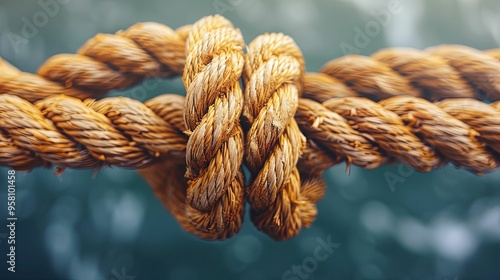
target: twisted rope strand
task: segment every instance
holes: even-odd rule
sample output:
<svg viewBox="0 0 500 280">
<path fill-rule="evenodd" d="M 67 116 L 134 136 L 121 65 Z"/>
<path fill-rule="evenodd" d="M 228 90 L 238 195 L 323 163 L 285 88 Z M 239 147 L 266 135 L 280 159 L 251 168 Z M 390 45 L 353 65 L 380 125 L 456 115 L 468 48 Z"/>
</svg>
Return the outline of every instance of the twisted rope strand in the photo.
<svg viewBox="0 0 500 280">
<path fill-rule="evenodd" d="M 419 134 L 440 153 L 458 167 L 462 167 L 478 174 L 482 174 L 490 171 L 497 167 L 498 163 L 496 157 L 491 153 L 485 149 L 485 144 L 478 140 L 479 133 L 464 123 L 448 114 L 437 106 L 424 99 L 404 96 L 398 96 L 379 102 L 384 108 L 398 114 L 401 118 L 414 132 Z"/>
<path fill-rule="evenodd" d="M 352 96 L 352 91 L 345 90 L 345 85 L 355 91 L 357 95 L 363 96 L 377 100 L 399 95 L 408 95 L 436 100 L 453 97 L 484 98 L 478 93 L 483 90 L 489 99 L 494 100 L 500 99 L 500 62 L 497 56 L 498 49 L 482 52 L 468 47 L 455 45 L 445 45 L 423 51 L 408 49 L 390 49 L 382 50 L 369 57 L 357 55 L 349 55 L 327 62 L 320 71 L 332 77 L 332 79 L 328 79 L 323 76 L 318 81 L 318 77 L 314 75 L 306 77 L 310 79 L 316 79 L 317 82 L 305 83 L 305 92 L 314 95 L 318 98 L 325 95 L 325 89 L 340 97 Z M 334 93 L 334 89 L 342 89 L 340 93 Z M 319 86 L 328 82 L 329 86 Z M 331 84 L 336 84 L 334 88 Z"/>
<path fill-rule="evenodd" d="M 229 233 L 233 233 L 238 231 L 242 221 L 227 224 L 226 235 L 217 233 L 218 228 L 214 228 L 214 225 L 225 223 L 219 218 L 228 218 L 229 221 L 240 219 L 243 208 L 239 208 L 242 204 L 234 204 L 233 201 L 240 201 L 243 197 L 243 192 L 233 192 L 232 189 L 239 190 L 238 188 L 232 188 L 228 191 L 228 195 L 222 197 L 220 202 L 208 211 L 202 212 L 195 209 L 190 206 L 187 199 L 187 194 L 188 182 L 184 175 L 186 168 L 185 156 L 173 158 L 169 157 L 137 171 L 142 175 L 152 188 L 156 195 L 162 203 L 184 229 L 185 230 L 205 239 L 224 239 L 231 236 Z M 163 119 L 167 120 L 177 131 L 181 135 L 185 129 L 184 116 L 184 107 L 185 101 L 184 97 L 177 95 L 162 95 L 149 100 L 145 104 Z M 226 212 L 225 217 L 220 213 Z"/>
<path fill-rule="evenodd" d="M 213 233 L 213 238 L 224 239 L 238 232 L 243 218 L 244 202 L 243 177 L 241 170 L 241 165 L 243 158 L 243 132 L 239 120 L 243 104 L 243 96 L 239 81 L 243 69 L 244 61 L 243 51 L 244 43 L 241 33 L 226 19 L 220 16 L 205 17 L 194 24 L 187 40 L 186 47 L 187 56 L 183 79 L 187 91 L 184 116 L 189 138 L 186 149 L 187 176 L 188 180 L 187 198 L 190 206 L 190 219 L 195 228 Z M 211 211 L 214 215 L 206 215 Z"/>
<path fill-rule="evenodd" d="M 36 106 L 18 97 L 0 94 L 0 165 L 23 170 L 28 170 L 40 165 L 79 168 L 94 168 L 100 166 L 114 165 L 131 168 L 137 168 L 152 160 L 159 151 L 160 155 L 171 155 L 171 159 L 184 157 L 186 137 L 182 132 L 184 128 L 183 116 L 172 117 L 173 112 L 182 115 L 183 109 L 175 99 L 185 99 L 176 95 L 162 95 L 146 102 L 146 107 L 136 101 L 124 98 L 106 98 L 102 104 L 120 104 L 117 110 L 110 108 L 102 113 L 95 111 L 94 103 L 60 95 L 56 95 L 36 103 Z M 417 117 L 424 119 L 430 114 L 413 113 L 405 103 L 411 100 L 402 101 L 392 107 L 403 106 L 400 112 L 404 119 L 395 119 L 394 114 L 374 102 L 361 98 L 332 98 L 324 105 L 301 97 L 295 118 L 313 146 L 303 151 L 302 161 L 312 162 L 301 169 L 307 171 L 311 168 L 322 170 L 340 162 L 339 155 L 349 163 L 368 168 L 374 168 L 390 160 L 387 156 L 394 157 L 419 171 L 427 171 L 445 164 L 446 155 L 439 153 L 429 158 L 431 164 L 426 165 L 424 161 L 404 161 L 405 154 L 411 158 L 421 150 L 428 152 L 437 146 L 429 143 L 426 137 L 437 137 L 430 133 L 426 136 L 410 127 L 401 127 L 401 123 L 409 123 Z M 416 98 L 411 102 L 417 102 L 427 110 L 436 110 L 447 118 L 445 125 L 450 126 L 449 119 L 455 118 L 464 123 L 457 126 L 467 130 L 474 147 L 487 145 L 493 154 L 486 157 L 490 159 L 477 167 L 469 166 L 474 172 L 486 172 L 497 166 L 488 161 L 498 157 L 500 101 L 489 105 L 472 99 L 448 99 L 432 104 Z M 135 134 L 143 132 L 145 127 L 159 127 L 171 135 L 165 136 L 150 131 L 146 133 L 150 139 Z M 461 146 L 449 144 L 454 152 L 463 154 Z M 383 125 L 387 115 L 392 116 L 390 120 L 398 125 Z M 392 144 L 381 144 L 384 138 L 397 142 Z M 465 159 L 459 156 L 456 164 L 462 166 Z M 454 134 L 445 136 L 444 142 L 449 142 Z M 397 147 L 411 144 L 411 149 Z M 136 108 L 142 108 L 142 114 L 136 113 Z M 121 116 L 126 122 L 119 122 L 117 116 Z M 157 148 L 150 142 L 162 144 Z M 408 141 L 405 137 L 410 137 L 417 140 Z M 64 147 L 60 153 L 55 147 Z M 325 148 L 330 152 L 317 152 Z M 483 146 L 480 155 L 484 155 L 485 151 Z M 315 147 L 314 143 L 319 143 L 321 147 Z M 165 122 L 158 123 L 158 117 Z M 149 146 L 152 150 L 140 148 Z M 321 168 L 317 164 L 327 164 Z M 366 115 L 376 109 L 372 115 Z M 386 133 L 381 133 L 385 126 Z"/>
<path fill-rule="evenodd" d="M 272 34 L 260 35 L 249 44 L 244 73 L 245 87 L 245 104 L 243 114 L 244 121 L 250 126 L 248 130 L 246 144 L 246 163 L 252 174 L 252 183 L 247 192 L 249 201 L 255 210 L 264 210 L 275 201 L 277 194 L 291 175 L 299 157 L 300 149 L 304 141 L 303 136 L 298 129 L 293 129 L 294 123 L 293 117 L 297 108 L 299 94 L 297 84 L 300 80 L 304 66 L 301 52 L 291 38 L 282 34 Z M 298 177 L 296 182 L 301 182 Z"/>
<path fill-rule="evenodd" d="M 246 147 L 246 163 L 252 174 L 252 181 L 247 190 L 247 198 L 252 207 L 252 219 L 257 228 L 278 240 L 288 239 L 296 235 L 303 226 L 308 226 L 316 216 L 314 201 L 308 200 L 308 196 L 302 194 L 311 188 L 323 189 L 318 184 L 318 180 L 301 180 L 297 165 L 301 150 L 305 143 L 305 138 L 300 131 L 293 117 L 297 109 L 300 85 L 304 70 L 304 63 L 301 52 L 292 39 L 282 34 L 273 34 L 260 35 L 249 44 L 244 73 L 243 77 L 246 85 L 243 119 L 250 127 L 247 134 Z"/>
<path fill-rule="evenodd" d="M 449 99 L 433 104 L 423 99 L 407 96 L 387 98 L 377 103 L 361 97 L 331 98 L 321 104 L 307 99 L 301 99 L 299 103 L 309 107 L 299 107 L 296 117 L 302 130 L 306 132 L 308 137 L 320 144 L 316 149 L 330 151 L 330 162 L 334 164 L 338 163 L 337 156 L 343 156 L 350 163 L 350 155 L 365 151 L 356 142 L 349 144 L 354 150 L 347 153 L 337 146 L 349 143 L 347 137 L 335 132 L 340 127 L 349 127 L 381 148 L 384 155 L 394 158 L 420 171 L 427 171 L 442 166 L 448 161 L 478 174 L 486 173 L 498 167 L 499 159 L 498 150 L 498 107 L 499 101 L 491 106 L 473 99 Z M 318 164 L 317 160 L 311 159 L 302 163 L 304 171 Z M 364 167 L 373 162 L 368 160 L 357 164 Z M 338 121 L 337 126 L 328 125 Z"/>
<path fill-rule="evenodd" d="M 203 231 L 198 231 L 189 220 L 186 189 L 187 189 L 187 180 L 184 175 L 186 169 L 185 156 L 177 158 L 166 158 L 144 168 L 139 169 L 138 172 L 149 184 L 157 197 L 182 227 L 185 230 L 205 239 L 213 239 L 212 235 Z M 146 102 L 145 105 L 155 112 L 159 116 L 170 124 L 181 135 L 185 129 L 184 116 L 184 106 L 185 100 L 183 96 L 165 94 L 154 98 Z"/>
<path fill-rule="evenodd" d="M 111 90 L 127 88 L 147 78 L 158 77 L 164 78 L 178 75 L 182 73 L 185 62 L 185 35 L 190 26 L 182 27 L 177 32 L 162 24 L 149 22 L 136 24 L 124 31 L 120 31 L 115 34 L 99 34 L 87 41 L 80 49 L 77 54 L 59 54 L 48 59 L 39 69 L 37 75 L 21 72 L 4 62 L 0 61 L 0 69 L 1 73 L 10 72 L 7 76 L 0 75 L 0 93 L 6 93 L 16 95 L 33 102 L 54 94 L 63 94 L 82 99 L 89 97 L 98 98 Z"/>
<path fill-rule="evenodd" d="M 358 96 L 355 91 L 337 79 L 324 73 L 306 73 L 304 76 L 304 91 L 301 98 L 306 98 L 320 101 L 321 102 L 334 97 L 351 97 Z"/>
<path fill-rule="evenodd" d="M 431 147 L 422 142 L 404 123 L 396 113 L 386 110 L 378 104 L 366 98 L 352 97 L 347 98 L 332 98 L 322 103 L 325 107 L 345 118 L 357 131 L 371 136 L 380 148 L 390 157 L 392 157 L 405 164 L 411 166 L 419 171 L 427 171 L 442 165 Z"/>
<path fill-rule="evenodd" d="M 490 106 L 482 102 L 476 100 L 458 98 L 454 99 L 446 99 L 434 104 L 455 118 L 465 123 L 479 133 L 478 140 L 486 144 L 495 151 L 500 154 L 500 110 L 496 109 L 494 105 Z"/>
<path fill-rule="evenodd" d="M 500 74 L 499 76 L 500 62 L 497 58 L 490 56 L 486 53 L 474 49 L 466 46 L 452 45 L 446 46 L 439 46 L 428 49 L 430 53 L 443 57 L 447 62 L 450 65 L 458 71 L 464 79 L 486 93 L 491 100 L 500 100 Z"/>
<path fill-rule="evenodd" d="M 0 94 L 0 126 L 1 130 L 0 145 L 1 149 L 0 158 L 0 165 L 27 170 L 39 165 L 75 168 L 99 168 L 104 166 L 115 165 L 128 168 L 138 168 L 147 164 L 159 156 L 184 157 L 186 137 L 173 128 L 168 119 L 164 120 L 143 104 L 134 100 L 121 97 L 107 98 L 99 101 L 91 100 L 84 101 L 64 95 L 54 95 L 40 101 L 34 105 L 23 99 L 12 95 Z M 176 99 L 171 95 L 164 95 L 163 99 Z M 158 110 L 158 106 L 152 106 L 153 110 Z M 167 114 L 164 118 L 171 118 Z"/>
<path fill-rule="evenodd" d="M 492 102 L 491 107 L 492 107 L 498 110 L 500 110 L 500 101 L 498 101 L 493 103 Z"/>
<path fill-rule="evenodd" d="M 300 98 L 299 105 L 295 118 L 302 132 L 307 135 L 308 139 L 315 143 L 319 144 L 330 152 L 333 159 L 332 164 L 336 164 L 339 162 L 334 157 L 341 156 L 340 161 L 345 160 L 348 166 L 352 164 L 365 168 L 370 169 L 376 168 L 389 161 L 376 145 L 370 135 L 361 133 L 351 127 L 343 117 L 336 113 L 329 110 L 319 103 L 306 98 Z M 313 153 L 310 150 L 307 154 Z"/>
</svg>

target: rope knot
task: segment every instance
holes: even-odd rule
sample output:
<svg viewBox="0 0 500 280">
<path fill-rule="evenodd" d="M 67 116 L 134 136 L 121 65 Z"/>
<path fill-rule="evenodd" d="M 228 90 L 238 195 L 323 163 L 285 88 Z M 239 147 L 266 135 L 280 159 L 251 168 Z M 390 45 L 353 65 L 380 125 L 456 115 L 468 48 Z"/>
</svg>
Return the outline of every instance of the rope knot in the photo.
<svg viewBox="0 0 500 280">
<path fill-rule="evenodd" d="M 242 54 L 245 46 L 241 32 L 222 16 L 211 16 L 175 30 L 157 23 L 140 23 L 114 34 L 100 34 L 87 41 L 76 54 L 59 54 L 48 59 L 35 74 L 24 73 L 0 58 L 0 165 L 22 170 L 55 165 L 57 175 L 67 168 L 100 168 L 112 165 L 139 170 L 160 200 L 186 230 L 206 239 L 225 239 L 239 231 L 243 218 L 245 196 L 251 207 L 251 219 L 258 229 L 278 240 L 291 238 L 315 219 L 317 212 L 315 203 L 324 196 L 325 186 L 320 174 L 328 167 L 345 161 L 347 171 L 352 164 L 368 169 L 399 161 L 419 171 L 428 171 L 450 162 L 478 174 L 489 172 L 500 165 L 500 101 L 488 105 L 472 98 L 500 100 L 500 50 L 479 51 L 463 46 L 442 46 L 425 50 L 403 49 L 381 50 L 370 57 L 353 55 L 329 61 L 319 73 L 304 73 L 304 61 L 300 50 L 291 38 L 281 33 L 263 34 L 249 44 L 247 55 Z M 149 78 L 181 75 L 187 91 L 186 97 L 168 94 L 156 97 L 144 103 L 125 97 L 98 98 L 110 90 L 127 88 Z M 243 159 L 251 174 L 245 190 L 241 165 Z M 241 76 L 245 85 L 244 93 L 240 85 Z"/>
<path fill-rule="evenodd" d="M 265 232 L 275 239 L 287 239 L 296 235 L 303 226 L 307 226 L 314 217 L 315 206 L 311 204 L 307 195 L 302 195 L 309 190 L 309 184 L 302 184 L 300 175 L 296 165 L 306 140 L 300 130 L 294 118 L 298 105 L 304 71 L 304 62 L 301 53 L 292 38 L 280 33 L 273 33 L 259 36 L 249 44 L 246 59 L 245 70 L 243 76 L 245 84 L 245 105 L 243 111 L 243 121 L 249 127 L 246 138 L 245 162 L 252 175 L 251 182 L 246 191 L 247 199 L 252 207 L 252 219 L 258 229 Z"/>
<path fill-rule="evenodd" d="M 187 129 L 190 133 L 186 149 L 187 176 L 188 181 L 187 198 L 189 220 L 196 229 L 211 234 L 213 238 L 223 238 L 231 236 L 238 231 L 241 225 L 244 204 L 243 189 L 243 176 L 241 170 L 243 155 L 243 133 L 239 120 L 243 105 L 243 96 L 239 81 L 244 65 L 243 47 L 244 43 L 241 33 L 227 20 L 219 15 L 205 18 L 194 24 L 187 39 L 186 48 L 187 57 L 183 77 L 183 81 L 187 90 L 184 117 Z"/>
</svg>

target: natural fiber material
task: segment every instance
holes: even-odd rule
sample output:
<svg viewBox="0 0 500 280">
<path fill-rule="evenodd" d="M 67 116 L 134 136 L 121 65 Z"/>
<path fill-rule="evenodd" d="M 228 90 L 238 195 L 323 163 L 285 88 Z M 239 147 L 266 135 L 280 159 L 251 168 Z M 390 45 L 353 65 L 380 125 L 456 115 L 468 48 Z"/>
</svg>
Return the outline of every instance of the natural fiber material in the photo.
<svg viewBox="0 0 500 280">
<path fill-rule="evenodd" d="M 357 97 L 335 98 L 327 100 L 321 104 L 307 99 L 301 99 L 297 119 L 301 128 L 309 138 L 319 144 L 318 149 L 326 149 L 331 156 L 330 163 L 337 163 L 336 156 L 343 156 L 348 162 L 367 168 L 373 168 L 385 162 L 397 160 L 419 171 L 427 171 L 441 166 L 448 161 L 478 174 L 488 172 L 499 166 L 498 155 L 485 147 L 487 146 L 496 151 L 499 140 L 498 135 L 498 115 L 500 111 L 492 106 L 470 99 L 449 99 L 433 104 L 423 99 L 407 96 L 400 96 L 383 100 L 377 104 L 369 99 Z M 309 160 L 303 163 L 304 168 L 312 167 L 320 163 L 315 160 Z M 466 106 L 466 110 L 461 110 L 460 106 Z M 374 148 L 370 143 L 378 145 Z M 474 104 L 470 106 L 464 102 Z M 381 154 L 375 154 L 380 150 Z"/>
<path fill-rule="evenodd" d="M 252 174 L 251 182 L 247 190 L 247 198 L 252 208 L 252 219 L 257 228 L 275 239 L 285 239 L 295 236 L 303 226 L 307 226 L 316 218 L 314 201 L 307 201 L 308 197 L 302 194 L 312 188 L 322 189 L 322 186 L 315 186 L 314 181 L 309 181 L 301 188 L 301 178 L 296 166 L 301 150 L 305 143 L 305 139 L 298 127 L 294 117 L 298 104 L 299 93 L 304 70 L 304 64 L 301 52 L 292 39 L 282 34 L 273 34 L 260 35 L 249 44 L 243 77 L 245 82 L 245 104 L 243 116 L 244 123 L 249 127 L 246 139 L 246 153 L 245 161 Z"/>
<path fill-rule="evenodd" d="M 55 165 L 61 168 L 99 168 L 105 166 L 114 165 L 129 168 L 140 168 L 159 156 L 184 157 L 186 137 L 174 129 L 168 114 L 162 114 L 163 119 L 152 111 L 156 109 L 160 114 L 163 109 L 158 106 L 159 101 L 152 102 L 152 110 L 140 102 L 122 97 L 108 98 L 97 101 L 90 99 L 84 101 L 64 95 L 54 95 L 38 102 L 34 105 L 23 99 L 12 95 L 0 94 L 0 127 L 3 132 L 0 141 L 0 165 L 7 166 L 22 170 L 28 170 L 40 165 Z M 175 99 L 174 95 L 164 95 L 163 99 Z"/>
<path fill-rule="evenodd" d="M 98 35 L 87 42 L 76 55 L 59 55 L 51 58 L 40 68 L 38 75 L 23 73 L 5 61 L 0 61 L 0 165 L 25 171 L 38 166 L 57 166 L 60 173 L 65 168 L 99 168 L 111 165 L 139 169 L 161 201 L 186 230 L 206 239 L 225 239 L 239 231 L 243 219 L 245 194 L 252 208 L 251 217 L 258 228 L 277 240 L 288 239 L 312 223 L 317 213 L 315 204 L 323 195 L 326 187 L 320 176 L 326 168 L 343 161 L 366 168 L 375 168 L 383 164 L 399 161 L 420 171 L 428 171 L 450 162 L 480 175 L 498 167 L 500 150 L 500 101 L 488 105 L 474 99 L 500 100 L 500 50 L 479 51 L 463 46 L 443 46 L 422 51 L 410 49 L 387 49 L 368 57 L 351 55 L 328 62 L 319 73 L 305 73 L 302 55 L 292 39 L 282 34 L 268 34 L 257 37 L 248 47 L 246 61 L 243 54 L 244 42 L 240 32 L 221 16 L 203 18 L 192 26 L 185 26 L 174 31 L 163 25 L 152 23 L 138 24 L 114 35 Z M 150 77 L 170 77 L 182 73 L 187 92 L 186 98 L 176 95 L 162 95 L 144 103 L 125 98 L 84 99 L 99 96 L 110 90 L 128 87 Z M 243 158 L 252 175 L 245 192 L 241 168 Z M 240 76 L 245 81 L 244 95 L 240 86 Z M 433 104 L 423 98 L 440 101 Z"/>
<path fill-rule="evenodd" d="M 0 60 L 0 71 L 4 74 L 0 76 L 0 92 L 19 96 L 33 102 L 54 94 L 63 94 L 79 98 L 84 98 L 88 97 L 97 98 L 114 89 L 123 89 L 139 83 L 145 78 L 160 77 L 169 77 L 181 74 L 185 63 L 185 38 L 191 26 L 182 27 L 175 31 L 164 25 L 156 23 L 139 23 L 124 31 L 120 31 L 115 34 L 99 34 L 87 41 L 80 49 L 77 54 L 59 54 L 48 59 L 38 70 L 38 75 L 21 72 L 5 62 Z"/>
<path fill-rule="evenodd" d="M 500 110 L 493 108 L 496 106 L 491 106 L 476 100 L 456 98 L 458 99 L 447 99 L 436 103 L 436 105 L 450 115 L 466 124 L 474 130 L 479 133 L 478 139 L 486 144 L 492 149 L 498 153 L 500 153 Z"/>
<path fill-rule="evenodd" d="M 497 163 L 494 155 L 487 151 L 484 143 L 481 143 L 477 137 L 480 134 L 467 125 L 448 114 L 437 106 L 425 100 L 417 98 L 405 96 L 400 96 L 381 101 L 380 104 L 386 109 L 398 114 L 401 118 L 414 132 L 419 134 L 442 155 L 457 166 L 465 168 L 479 174 L 490 171 L 497 167 Z"/>
<path fill-rule="evenodd" d="M 209 231 L 218 239 L 229 237 L 236 233 L 240 228 L 243 216 L 244 202 L 243 178 L 241 167 L 243 156 L 243 133 L 239 120 L 243 105 L 243 96 L 239 81 L 244 65 L 244 57 L 243 53 L 244 43 L 241 33 L 233 27 L 229 21 L 220 16 L 205 18 L 195 23 L 188 37 L 186 47 L 187 56 L 183 79 L 187 91 L 184 116 L 189 138 L 186 149 L 187 176 L 188 180 L 187 198 L 189 205 L 196 210 L 191 213 L 190 221 L 196 229 Z M 211 211 L 210 219 L 204 216 Z"/>
<path fill-rule="evenodd" d="M 434 100 L 440 100 L 446 98 L 482 98 L 486 97 L 492 100 L 500 100 L 500 62 L 498 57 L 497 50 L 482 52 L 465 46 L 451 45 L 446 45 L 422 51 L 398 48 L 382 50 L 369 57 L 357 55 L 349 55 L 331 61 L 325 64 L 321 71 L 329 76 L 314 74 L 306 75 L 305 96 L 313 95 L 321 101 L 325 98 L 353 96 L 353 91 L 358 95 L 378 100 L 403 94 Z"/>
</svg>

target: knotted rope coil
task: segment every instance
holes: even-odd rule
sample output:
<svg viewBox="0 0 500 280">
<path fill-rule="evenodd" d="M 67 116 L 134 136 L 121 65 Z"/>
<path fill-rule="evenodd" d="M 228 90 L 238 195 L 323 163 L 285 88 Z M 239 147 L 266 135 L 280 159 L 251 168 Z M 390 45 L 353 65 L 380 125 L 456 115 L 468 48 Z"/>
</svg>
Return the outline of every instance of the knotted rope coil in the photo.
<svg viewBox="0 0 500 280">
<path fill-rule="evenodd" d="M 246 163 L 252 174 L 251 182 L 247 190 L 247 198 L 252 208 L 252 220 L 258 229 L 277 239 L 295 236 L 302 229 L 302 224 L 309 225 L 316 216 L 315 201 L 309 201 L 305 193 L 319 189 L 322 197 L 323 187 L 307 180 L 301 181 L 301 176 L 296 165 L 305 142 L 305 137 L 301 132 L 294 118 L 298 105 L 298 101 L 304 70 L 304 62 L 300 51 L 291 38 L 282 34 L 266 34 L 258 37 L 248 45 L 248 51 L 243 78 L 245 82 L 245 104 L 243 117 L 244 121 L 249 126 L 246 143 Z"/>
<path fill-rule="evenodd" d="M 243 53 L 244 43 L 241 33 L 233 27 L 229 21 L 221 17 L 207 17 L 195 23 L 188 37 L 186 46 L 187 56 L 183 79 L 187 91 L 184 117 L 189 138 L 186 149 L 186 158 L 187 168 L 186 177 L 188 181 L 187 197 L 189 205 L 201 212 L 212 212 L 208 215 L 191 218 L 197 229 L 213 232 L 218 239 L 231 236 L 239 230 L 244 214 L 244 187 L 241 165 L 243 158 L 243 133 L 239 120 L 243 105 L 243 96 L 239 81 L 244 65 L 244 57 Z"/>
<path fill-rule="evenodd" d="M 428 171 L 450 162 L 478 174 L 498 168 L 500 149 L 500 102 L 487 104 L 472 98 L 500 100 L 500 50 L 480 51 L 462 46 L 442 46 L 422 51 L 410 49 L 386 49 L 369 57 L 351 55 L 328 62 L 319 73 L 304 73 L 304 63 L 300 50 L 291 38 L 282 34 L 264 34 L 248 45 L 247 55 L 243 55 L 244 43 L 240 32 L 221 16 L 213 16 L 175 30 L 156 23 L 141 23 L 113 35 L 100 34 L 90 40 L 74 55 L 57 55 L 45 62 L 36 74 L 24 73 L 0 59 L 0 165 L 26 171 L 38 166 L 57 166 L 60 173 L 65 168 L 100 168 L 112 165 L 139 170 L 162 202 L 184 229 L 206 239 L 225 239 L 239 231 L 243 217 L 245 196 L 251 207 L 251 216 L 258 229 L 278 240 L 291 238 L 316 218 L 316 201 L 322 198 L 326 187 L 320 176 L 325 169 L 342 161 L 369 169 L 397 161 L 420 171 Z M 122 97 L 97 99 L 110 90 L 126 88 L 150 77 L 172 77 L 181 74 L 187 91 L 186 98 L 173 94 L 159 96 L 144 103 Z M 252 176 L 245 188 L 241 167 L 243 159 Z M 244 83 L 244 90 L 240 85 L 240 77 Z"/>
</svg>

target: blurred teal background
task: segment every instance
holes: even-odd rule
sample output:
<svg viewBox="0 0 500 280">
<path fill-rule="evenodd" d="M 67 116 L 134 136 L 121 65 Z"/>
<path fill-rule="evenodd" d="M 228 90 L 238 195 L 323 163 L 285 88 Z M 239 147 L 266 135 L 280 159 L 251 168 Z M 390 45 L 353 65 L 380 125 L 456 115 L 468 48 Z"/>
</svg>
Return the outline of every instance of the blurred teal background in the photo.
<svg viewBox="0 0 500 280">
<path fill-rule="evenodd" d="M 500 279 L 500 170 L 479 177 L 450 165 L 428 173 L 412 172 L 398 164 L 369 171 L 354 167 L 348 175 L 343 164 L 328 170 L 325 174 L 329 187 L 325 198 L 318 203 L 319 214 L 316 222 L 294 239 L 283 242 L 275 242 L 254 228 L 247 216 L 241 233 L 224 242 L 205 242 L 183 231 L 154 196 L 149 187 L 134 171 L 112 168 L 102 170 L 93 179 L 91 170 L 66 170 L 62 176 L 55 176 L 53 170 L 40 169 L 17 174 L 17 273 L 6 273 L 6 168 L 0 168 L 0 279 L 75 279 L 82 280 L 203 279 L 351 279 Z M 43 61 L 56 53 L 73 53 L 88 39 L 98 33 L 113 33 L 139 22 L 150 21 L 161 22 L 173 28 L 192 23 L 206 15 L 221 13 L 241 29 L 247 44 L 259 34 L 266 32 L 283 32 L 294 38 L 304 53 L 308 71 L 316 71 L 327 61 L 345 54 L 340 47 L 343 42 L 354 46 L 355 27 L 363 28 L 388 6 L 388 0 L 324 1 L 283 0 L 279 1 L 253 1 L 231 0 L 204 1 L 60 0 L 59 9 L 31 38 L 16 44 L 11 41 L 12 34 L 20 35 L 26 20 L 33 22 L 33 16 L 50 0 L 34 1 L 1 0 L 0 5 L 0 56 L 24 71 L 34 72 Z M 422 1 L 400 0 L 400 13 L 392 14 L 386 25 L 358 52 L 368 55 L 384 47 L 412 47 L 420 49 L 439 44 L 457 43 L 481 49 L 498 48 L 500 43 L 500 4 L 499 0 Z M 325 241 L 329 238 L 340 245 L 309 273 L 291 276 L 285 272 L 313 257 L 319 239 Z M 159 81 L 156 88 L 143 94 L 136 88 L 111 94 L 132 97 L 143 101 L 163 93 L 185 93 L 180 79 Z M 392 185 L 385 179 L 390 172 L 402 179 Z"/>
</svg>

